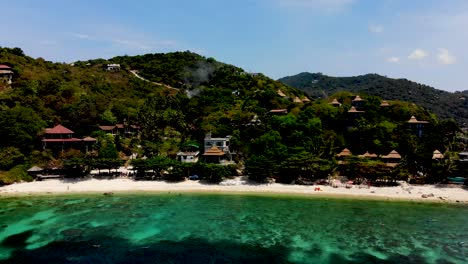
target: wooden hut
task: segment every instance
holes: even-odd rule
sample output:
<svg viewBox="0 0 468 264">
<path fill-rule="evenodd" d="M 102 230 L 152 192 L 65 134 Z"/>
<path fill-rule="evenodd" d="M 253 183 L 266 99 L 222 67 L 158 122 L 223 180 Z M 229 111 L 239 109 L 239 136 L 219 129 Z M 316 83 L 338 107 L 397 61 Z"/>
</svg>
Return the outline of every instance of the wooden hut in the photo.
<svg viewBox="0 0 468 264">
<path fill-rule="evenodd" d="M 398 166 L 401 160 L 401 156 L 397 151 L 393 150 L 387 155 L 383 156 L 382 155 L 382 160 L 383 158 L 385 162 L 388 167 L 394 167 Z"/>
</svg>

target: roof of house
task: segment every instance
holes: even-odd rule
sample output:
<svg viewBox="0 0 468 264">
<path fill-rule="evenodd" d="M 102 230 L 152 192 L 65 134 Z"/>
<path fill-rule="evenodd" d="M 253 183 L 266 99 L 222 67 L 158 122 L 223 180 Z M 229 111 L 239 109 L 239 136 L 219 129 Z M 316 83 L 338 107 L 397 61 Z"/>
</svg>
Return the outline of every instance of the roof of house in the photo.
<svg viewBox="0 0 468 264">
<path fill-rule="evenodd" d="M 34 166 L 27 170 L 29 172 L 36 172 L 41 171 L 44 169 L 38 166 Z"/>
<path fill-rule="evenodd" d="M 99 126 L 100 129 L 104 131 L 107 131 L 112 130 L 117 126 Z"/>
<path fill-rule="evenodd" d="M 5 70 L 0 68 L 0 74 L 13 74 L 13 71 L 9 70 Z"/>
<path fill-rule="evenodd" d="M 308 98 L 306 97 L 302 99 L 302 102 L 308 102 L 312 101 Z"/>
<path fill-rule="evenodd" d="M 125 127 L 124 124 L 116 124 L 115 127 L 119 129 L 123 129 Z"/>
<path fill-rule="evenodd" d="M 377 154 L 371 153 L 369 153 L 368 151 L 363 154 L 361 155 L 358 155 L 358 157 L 367 158 L 377 158 Z"/>
<path fill-rule="evenodd" d="M 95 142 L 98 141 L 94 138 L 90 137 L 86 137 L 82 140 L 86 142 Z"/>
<path fill-rule="evenodd" d="M 410 120 L 408 120 L 408 123 L 413 123 L 422 124 L 426 124 L 430 122 L 426 121 L 421 121 L 417 120 L 414 116 L 411 116 Z"/>
<path fill-rule="evenodd" d="M 273 109 L 268 112 L 270 113 L 287 113 L 287 109 Z"/>
<path fill-rule="evenodd" d="M 444 157 L 444 156 L 440 151 L 436 150 L 433 152 L 432 160 L 433 159 L 443 159 Z"/>
<path fill-rule="evenodd" d="M 216 146 L 214 146 L 212 147 L 203 154 L 205 156 L 222 156 L 226 154 Z"/>
<path fill-rule="evenodd" d="M 42 142 L 82 142 L 83 140 L 84 139 L 75 138 L 71 138 L 59 139 L 55 138 L 53 139 L 42 139 Z"/>
<path fill-rule="evenodd" d="M 382 156 L 383 159 L 401 159 L 401 156 L 397 151 L 393 150 L 387 155 Z"/>
<path fill-rule="evenodd" d="M 352 101 L 355 102 L 360 101 L 364 101 L 366 100 L 362 99 L 358 94 Z"/>
<path fill-rule="evenodd" d="M 294 103 L 302 103 L 302 101 L 299 97 L 295 97 L 293 100 Z"/>
<path fill-rule="evenodd" d="M 11 69 L 11 67 L 7 65 L 1 64 L 0 65 L 0 69 Z"/>
<path fill-rule="evenodd" d="M 341 105 L 341 104 L 335 97 L 332 101 L 333 102 L 328 103 L 330 104 L 335 105 Z"/>
<path fill-rule="evenodd" d="M 71 130 L 59 124 L 53 128 L 46 128 L 45 131 L 46 134 L 71 134 L 75 133 Z"/>
<path fill-rule="evenodd" d="M 361 111 L 357 110 L 353 105 L 349 111 L 348 109 L 348 113 L 362 113 L 365 111 Z"/>
<path fill-rule="evenodd" d="M 279 89 L 278 88 L 277 93 L 278 95 L 282 97 L 286 97 L 286 95 Z"/>
<path fill-rule="evenodd" d="M 188 152 L 179 152 L 178 151 L 177 156 L 197 156 L 199 153 L 199 151 L 194 152 L 190 152 L 186 151 Z"/>
<path fill-rule="evenodd" d="M 391 105 L 385 100 L 383 100 L 380 105 L 382 107 L 386 107 Z"/>
<path fill-rule="evenodd" d="M 338 154 L 335 156 L 340 157 L 351 156 L 352 154 L 350 150 L 346 148 L 344 149 Z"/>
</svg>

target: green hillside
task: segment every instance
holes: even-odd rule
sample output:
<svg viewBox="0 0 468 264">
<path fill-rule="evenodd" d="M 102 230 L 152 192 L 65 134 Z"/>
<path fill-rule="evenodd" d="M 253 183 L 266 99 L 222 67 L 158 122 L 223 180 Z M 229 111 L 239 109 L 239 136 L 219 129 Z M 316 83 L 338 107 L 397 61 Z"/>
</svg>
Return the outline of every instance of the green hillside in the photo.
<svg viewBox="0 0 468 264">
<path fill-rule="evenodd" d="M 304 72 L 299 74 L 282 78 L 279 81 L 303 91 L 315 98 L 325 98 L 337 92 L 341 91 L 378 96 L 387 100 L 398 100 L 412 102 L 424 107 L 436 114 L 443 119 L 455 119 L 461 126 L 468 126 L 468 104 L 466 91 L 453 93 L 435 89 L 435 88 L 404 79 L 395 79 L 389 78 L 375 74 L 368 74 L 360 76 L 348 77 L 333 77 L 317 73 L 312 73 Z"/>
<path fill-rule="evenodd" d="M 0 184 L 29 179 L 23 172 L 32 165 L 86 172 L 91 169 L 113 169 L 129 161 L 131 155 L 138 157 L 130 163 L 144 172 L 150 170 L 159 172 L 172 168 L 172 175 L 178 180 L 196 171 L 203 178 L 215 181 L 233 172 L 233 168 L 201 163 L 189 165 L 175 161 L 176 154 L 188 146 L 202 145 L 207 132 L 216 137 L 230 136 L 230 149 L 237 166 L 245 168 L 245 173 L 254 180 L 263 181 L 270 177 L 282 182 L 290 182 L 325 178 L 336 173 L 338 166 L 335 155 L 346 147 L 356 155 L 369 151 L 383 156 L 396 149 L 402 156 L 401 166 L 392 170 L 381 161 L 353 159 L 351 169 L 343 172 L 352 177 L 366 177 L 370 180 L 383 179 L 394 180 L 424 171 L 431 182 L 455 173 L 452 161 L 434 166 L 431 159 L 433 150 L 437 149 L 448 155 L 464 147 L 455 141 L 455 133 L 460 130 L 453 121 L 439 121 L 429 110 L 411 102 L 391 101 L 391 108 L 380 108 L 381 98 L 363 91 L 364 104 L 360 106 L 363 112 L 357 116 L 349 112 L 354 95 L 346 91 L 331 96 L 343 103 L 341 107 L 331 106 L 328 99 L 307 100 L 304 92 L 263 75 L 247 73 L 240 68 L 189 52 L 179 52 L 118 57 L 75 62 L 71 64 L 57 63 L 27 56 L 18 48 L 0 48 L 0 64 L 10 66 L 14 73 L 12 83 L 0 81 L 0 171 Z M 98 142 L 85 150 L 79 146 L 59 149 L 43 148 L 42 138 L 46 129 L 58 124 L 74 130 L 76 139 L 92 135 Z M 115 136 L 100 131 L 99 125 L 129 125 L 139 131 Z M 428 122 L 423 134 L 417 134 L 407 125 L 411 115 Z M 107 64 L 120 64 L 113 70 L 107 70 Z M 381 94 L 384 99 L 393 99 L 389 94 Z"/>
</svg>

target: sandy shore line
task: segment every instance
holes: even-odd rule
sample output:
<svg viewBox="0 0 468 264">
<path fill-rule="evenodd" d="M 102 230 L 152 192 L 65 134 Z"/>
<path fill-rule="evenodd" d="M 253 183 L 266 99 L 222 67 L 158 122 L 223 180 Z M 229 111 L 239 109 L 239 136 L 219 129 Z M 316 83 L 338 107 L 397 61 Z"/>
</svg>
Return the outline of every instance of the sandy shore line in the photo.
<svg viewBox="0 0 468 264">
<path fill-rule="evenodd" d="M 355 198 L 389 200 L 427 201 L 434 202 L 468 203 L 468 189 L 464 189 L 460 187 L 441 187 L 432 185 L 414 186 L 404 184 L 394 187 L 381 187 L 359 188 L 355 186 L 349 189 L 344 187 L 336 188 L 329 186 L 316 185 L 312 186 L 277 184 L 279 183 L 267 184 L 253 184 L 239 177 L 235 179 L 227 180 L 219 184 L 206 184 L 196 181 L 187 181 L 176 183 L 170 183 L 162 181 L 137 181 L 123 178 L 107 180 L 92 179 L 75 181 L 67 180 L 50 180 L 16 184 L 0 187 L 0 196 L 16 196 L 40 194 L 62 194 L 118 192 L 211 192 L 234 193 L 290 194 L 319 196 L 348 197 Z M 320 191 L 316 191 L 315 188 L 320 188 Z"/>
</svg>

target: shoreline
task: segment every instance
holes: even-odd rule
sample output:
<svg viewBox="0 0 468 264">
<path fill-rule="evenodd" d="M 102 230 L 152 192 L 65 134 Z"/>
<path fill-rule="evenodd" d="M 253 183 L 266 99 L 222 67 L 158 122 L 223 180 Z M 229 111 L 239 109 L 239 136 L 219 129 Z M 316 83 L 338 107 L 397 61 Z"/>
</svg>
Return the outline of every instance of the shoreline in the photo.
<svg viewBox="0 0 468 264">
<path fill-rule="evenodd" d="M 0 187 L 0 197 L 16 197 L 38 195 L 96 194 L 113 193 L 143 194 L 160 193 L 209 193 L 241 195 L 282 195 L 312 197 L 392 201 L 405 201 L 422 202 L 468 204 L 468 190 L 461 187 L 443 187 L 432 185 L 413 186 L 406 184 L 393 187 L 382 187 L 358 188 L 354 185 L 351 189 L 342 187 L 336 188 L 324 185 L 292 185 L 275 183 L 269 184 L 258 184 L 249 182 L 239 177 L 234 179 L 226 180 L 218 184 L 208 184 L 197 181 L 187 181 L 172 183 L 161 181 L 137 181 L 125 178 L 109 179 L 93 179 L 72 181 L 64 180 L 57 180 L 37 181 L 26 183 L 19 183 Z M 315 188 L 320 188 L 320 191 L 315 191 Z"/>
</svg>

